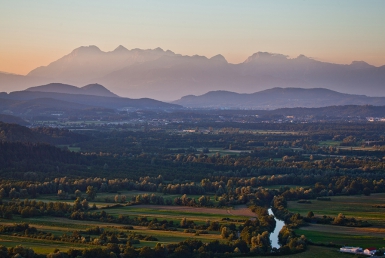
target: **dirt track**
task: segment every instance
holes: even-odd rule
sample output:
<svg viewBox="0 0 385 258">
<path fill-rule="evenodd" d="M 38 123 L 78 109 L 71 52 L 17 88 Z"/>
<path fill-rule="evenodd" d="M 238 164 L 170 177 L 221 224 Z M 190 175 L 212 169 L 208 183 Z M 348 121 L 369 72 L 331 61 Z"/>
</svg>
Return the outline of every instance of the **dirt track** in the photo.
<svg viewBox="0 0 385 258">
<path fill-rule="evenodd" d="M 146 208 L 156 210 L 163 210 L 178 211 L 185 212 L 202 213 L 217 214 L 226 215 L 226 214 L 234 216 L 256 217 L 256 214 L 254 213 L 244 205 L 237 206 L 235 209 L 229 209 L 209 208 L 199 207 L 177 206 L 155 205 L 137 205 L 133 207 L 140 208 Z"/>
</svg>

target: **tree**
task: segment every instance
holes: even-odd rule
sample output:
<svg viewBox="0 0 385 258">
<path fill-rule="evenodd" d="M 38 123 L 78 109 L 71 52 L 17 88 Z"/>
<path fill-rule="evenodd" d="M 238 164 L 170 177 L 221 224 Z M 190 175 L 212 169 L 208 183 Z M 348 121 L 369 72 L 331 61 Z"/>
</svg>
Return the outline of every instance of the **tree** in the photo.
<svg viewBox="0 0 385 258">
<path fill-rule="evenodd" d="M 363 189 L 363 194 L 366 196 L 370 196 L 371 192 L 370 188 L 366 187 Z"/>
<path fill-rule="evenodd" d="M 207 200 L 205 196 L 203 194 L 199 199 L 198 197 L 198 202 L 200 206 L 205 206 L 207 204 Z"/>
<path fill-rule="evenodd" d="M 94 200 L 97 194 L 96 193 L 96 189 L 92 186 L 88 186 L 86 192 L 87 195 L 89 200 Z"/>
<path fill-rule="evenodd" d="M 11 257 L 18 257 L 15 255 L 19 254 L 21 258 L 34 258 L 35 256 L 35 254 L 33 250 L 29 248 L 25 247 L 24 247 L 21 245 L 17 245 L 17 246 L 9 248 L 9 252 L 8 252 Z"/>
<path fill-rule="evenodd" d="M 180 226 L 183 228 L 187 227 L 187 219 L 185 218 L 183 218 L 180 223 Z"/>
<path fill-rule="evenodd" d="M 229 236 L 231 232 L 229 231 L 227 227 L 223 227 L 221 230 L 221 236 L 223 239 L 227 239 Z"/>
<path fill-rule="evenodd" d="M 261 234 L 258 234 L 258 235 L 251 238 L 251 248 L 254 252 L 261 253 L 265 253 L 270 252 L 271 248 L 271 243 L 269 237 L 269 233 L 266 231 Z"/>
<path fill-rule="evenodd" d="M 58 190 L 58 193 L 57 194 L 59 199 L 62 200 L 67 198 L 67 193 L 66 192 L 62 190 Z"/>
<path fill-rule="evenodd" d="M 337 217 L 334 218 L 333 223 L 333 224 L 338 225 L 342 225 L 344 222 L 346 218 L 342 213 L 339 213 Z"/>
<path fill-rule="evenodd" d="M 19 193 L 17 192 L 15 188 L 12 188 L 9 192 L 9 197 L 12 198 L 18 198 L 19 197 Z"/>
<path fill-rule="evenodd" d="M 82 200 L 81 204 L 84 210 L 88 210 L 89 208 L 89 204 L 87 200 L 88 199 L 83 199 L 83 202 Z"/>
<path fill-rule="evenodd" d="M 78 197 L 81 198 L 82 197 L 82 193 L 78 188 L 75 192 L 75 197 L 78 198 Z"/>
<path fill-rule="evenodd" d="M 107 245 L 107 249 L 108 249 L 112 252 L 119 254 L 120 252 L 119 245 L 116 243 L 108 243 Z"/>
<path fill-rule="evenodd" d="M 111 236 L 109 241 L 110 243 L 114 243 L 118 244 L 119 242 L 119 241 L 116 235 L 115 234 L 111 234 L 113 235 Z"/>
<path fill-rule="evenodd" d="M 154 249 L 155 253 L 155 257 L 160 257 L 158 258 L 166 257 L 167 255 L 167 249 L 164 247 L 165 246 L 159 243 L 157 243 Z"/>
<path fill-rule="evenodd" d="M 151 258 L 155 256 L 155 251 L 149 247 L 145 246 L 140 249 L 139 256 L 145 258 Z"/>
<path fill-rule="evenodd" d="M 81 198 L 77 198 L 74 202 L 73 206 L 73 210 L 75 211 L 80 210 L 82 209 L 82 205 L 80 199 Z"/>
<path fill-rule="evenodd" d="M 139 253 L 136 251 L 134 247 L 126 247 L 124 250 L 123 254 L 121 254 L 121 257 L 124 258 L 134 258 L 138 257 Z"/>
</svg>

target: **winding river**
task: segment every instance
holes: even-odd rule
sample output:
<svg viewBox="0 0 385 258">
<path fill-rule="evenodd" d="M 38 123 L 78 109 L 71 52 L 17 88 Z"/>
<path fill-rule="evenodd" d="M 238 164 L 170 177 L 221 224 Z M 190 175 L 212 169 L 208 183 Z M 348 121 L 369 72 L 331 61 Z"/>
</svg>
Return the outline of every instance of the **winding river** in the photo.
<svg viewBox="0 0 385 258">
<path fill-rule="evenodd" d="M 277 219 L 274 215 L 271 208 L 269 208 L 268 211 L 269 215 L 273 215 L 276 222 L 276 226 L 274 230 L 270 235 L 270 239 L 272 247 L 279 248 L 280 248 L 280 245 L 278 241 L 278 235 L 280 231 L 285 224 L 284 221 Z"/>
</svg>

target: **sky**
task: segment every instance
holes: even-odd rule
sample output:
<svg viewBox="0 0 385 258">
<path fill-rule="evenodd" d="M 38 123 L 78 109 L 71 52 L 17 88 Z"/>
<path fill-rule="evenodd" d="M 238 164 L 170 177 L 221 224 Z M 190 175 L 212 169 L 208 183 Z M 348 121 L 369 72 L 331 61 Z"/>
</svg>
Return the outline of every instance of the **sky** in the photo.
<svg viewBox="0 0 385 258">
<path fill-rule="evenodd" d="M 220 53 L 231 63 L 240 63 L 255 52 L 262 51 L 284 54 L 294 58 L 301 54 L 321 61 L 348 64 L 355 60 L 364 61 L 376 66 L 385 65 L 385 1 L 381 0 L 274 0 L 258 1 L 196 0 L 192 1 L 170 0 L 155 1 L 105 0 L 80 1 L 0 0 L 0 71 L 19 74 L 25 74 L 39 66 L 44 66 L 60 58 L 80 46 L 97 45 L 102 51 L 111 51 L 121 44 L 129 49 L 138 48 L 146 49 L 159 47 L 185 55 L 202 55 L 210 57 Z"/>
</svg>

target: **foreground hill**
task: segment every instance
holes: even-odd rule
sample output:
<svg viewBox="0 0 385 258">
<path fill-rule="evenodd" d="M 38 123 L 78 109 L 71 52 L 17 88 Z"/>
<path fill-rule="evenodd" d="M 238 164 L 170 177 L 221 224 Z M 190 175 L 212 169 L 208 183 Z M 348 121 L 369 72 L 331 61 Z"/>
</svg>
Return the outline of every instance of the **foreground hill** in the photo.
<svg viewBox="0 0 385 258">
<path fill-rule="evenodd" d="M 249 94 L 241 94 L 233 92 L 223 91 L 214 91 L 198 96 L 190 95 L 173 102 L 173 103 L 193 108 L 215 108 L 238 109 L 271 109 L 297 107 L 306 107 L 310 108 L 319 107 L 333 106 L 337 105 L 341 106 L 346 105 L 376 105 L 378 106 L 385 105 L 385 97 L 369 97 L 362 95 L 345 94 L 330 90 L 321 88 L 310 89 L 296 88 L 275 88 L 271 89 Z"/>
<path fill-rule="evenodd" d="M 70 144 L 89 140 L 91 138 L 88 136 L 79 134 L 65 130 L 60 129 L 56 128 L 35 128 L 31 129 L 20 125 L 0 122 L 0 142 L 13 142 L 34 143 L 59 144 Z"/>
<path fill-rule="evenodd" d="M 10 115 L 2 114 L 0 114 L 0 122 L 7 123 L 17 124 L 20 125 L 25 126 L 29 124 L 29 123 L 22 119 L 18 117 Z"/>
<path fill-rule="evenodd" d="M 302 55 L 295 58 L 290 58 L 284 55 L 261 52 L 254 53 L 243 62 L 238 64 L 229 64 L 221 54 L 208 58 L 204 56 L 183 56 L 169 50 L 165 51 L 159 48 L 146 50 L 138 49 L 129 50 L 121 46 L 112 51 L 105 52 L 94 46 L 84 46 L 76 49 L 67 55 L 45 66 L 39 67 L 33 70 L 26 76 L 20 76 L 1 74 L 0 87 L 6 91 L 20 90 L 23 84 L 24 89 L 33 85 L 38 85 L 35 80 L 40 80 L 40 84 L 54 81 L 74 85 L 83 85 L 98 82 L 119 95 L 134 98 L 147 97 L 167 101 L 174 100 L 190 94 L 200 95 L 210 91 L 224 90 L 229 91 L 236 89 L 240 92 L 251 93 L 275 87 L 325 88 L 352 94 L 369 94 L 373 96 L 385 96 L 385 66 L 376 67 L 361 61 L 355 61 L 348 65 L 337 64 L 318 61 Z"/>
<path fill-rule="evenodd" d="M 93 106 L 86 105 L 52 98 L 46 98 L 42 98 L 24 99 L 4 99 L 0 98 L 0 112 L 4 112 L 11 113 L 17 116 L 26 116 L 30 115 L 34 116 L 38 115 L 57 114 L 61 114 L 63 113 L 76 115 L 77 114 L 83 114 L 96 109 L 100 112 L 112 113 L 114 111 L 112 109 L 100 108 Z"/>
<path fill-rule="evenodd" d="M 25 90 L 26 91 L 45 92 L 52 92 L 59 93 L 72 94 L 89 95 L 107 97 L 117 97 L 119 96 L 115 94 L 110 91 L 103 86 L 99 84 L 90 84 L 80 88 L 75 86 L 65 84 L 57 83 L 52 83 L 46 85 L 31 87 Z"/>
</svg>

